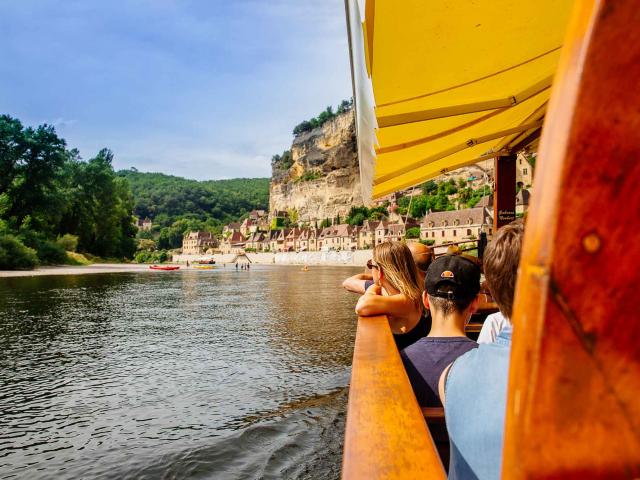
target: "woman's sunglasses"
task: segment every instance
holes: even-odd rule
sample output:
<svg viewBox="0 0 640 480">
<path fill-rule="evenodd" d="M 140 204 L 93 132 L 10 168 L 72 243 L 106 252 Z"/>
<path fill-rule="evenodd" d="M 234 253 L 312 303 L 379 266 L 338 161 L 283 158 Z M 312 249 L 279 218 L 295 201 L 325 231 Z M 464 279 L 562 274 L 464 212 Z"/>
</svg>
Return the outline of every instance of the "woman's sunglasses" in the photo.
<svg viewBox="0 0 640 480">
<path fill-rule="evenodd" d="M 368 260 L 366 265 L 369 270 L 375 269 L 380 270 L 380 269 L 379 265 L 375 264 L 374 264 L 372 259 L 371 259 L 369 260 Z"/>
</svg>

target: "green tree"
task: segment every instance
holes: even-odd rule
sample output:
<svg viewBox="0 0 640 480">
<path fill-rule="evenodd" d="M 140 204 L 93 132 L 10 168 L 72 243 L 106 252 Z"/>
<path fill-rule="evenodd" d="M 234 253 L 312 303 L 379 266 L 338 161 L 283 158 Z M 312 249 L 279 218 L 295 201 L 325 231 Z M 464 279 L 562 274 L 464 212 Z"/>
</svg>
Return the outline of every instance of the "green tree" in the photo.
<svg viewBox="0 0 640 480">
<path fill-rule="evenodd" d="M 433 180 L 429 180 L 421 185 L 421 187 L 423 194 L 428 195 L 437 192 L 438 188 L 438 185 Z"/>
<path fill-rule="evenodd" d="M 430 204 L 430 197 L 423 195 L 413 197 L 413 201 L 411 203 L 411 209 L 409 213 L 413 218 L 423 218 L 429 208 Z"/>
<path fill-rule="evenodd" d="M 35 128 L 23 128 L 19 121 L 3 114 L 0 118 L 0 172 L 2 176 L 0 183 L 3 187 L 2 192 L 8 194 L 10 204 L 5 216 L 14 228 L 18 228 L 29 215 L 32 228 L 51 233 L 61 218 L 61 210 L 64 200 L 59 184 L 61 180 L 62 168 L 66 158 L 65 141 L 57 136 L 53 127 L 44 125 Z"/>
<path fill-rule="evenodd" d="M 412 227 L 408 229 L 407 229 L 405 234 L 405 238 L 410 239 L 416 239 L 420 237 L 420 227 Z"/>
</svg>

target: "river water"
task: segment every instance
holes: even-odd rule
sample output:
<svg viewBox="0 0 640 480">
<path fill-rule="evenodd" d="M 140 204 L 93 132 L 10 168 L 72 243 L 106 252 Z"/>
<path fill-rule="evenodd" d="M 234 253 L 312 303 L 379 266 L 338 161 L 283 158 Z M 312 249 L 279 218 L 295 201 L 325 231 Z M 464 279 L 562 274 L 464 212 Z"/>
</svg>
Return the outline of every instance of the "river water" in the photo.
<svg viewBox="0 0 640 480">
<path fill-rule="evenodd" d="M 341 267 L 315 267 L 304 273 L 299 267 L 254 266 L 248 272 L 228 267 L 214 270 L 30 277 L 0 279 L 0 478 L 141 478 L 204 478 L 227 479 L 277 478 L 324 479 L 339 478 L 348 386 L 356 320 L 353 310 L 356 298 L 340 288 L 341 279 L 359 270 Z"/>
</svg>

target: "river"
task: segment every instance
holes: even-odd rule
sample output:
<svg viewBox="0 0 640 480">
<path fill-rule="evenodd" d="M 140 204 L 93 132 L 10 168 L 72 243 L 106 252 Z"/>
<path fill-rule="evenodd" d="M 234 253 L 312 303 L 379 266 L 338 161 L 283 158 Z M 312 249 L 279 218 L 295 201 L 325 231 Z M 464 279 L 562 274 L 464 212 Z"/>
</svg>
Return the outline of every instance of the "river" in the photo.
<svg viewBox="0 0 640 480">
<path fill-rule="evenodd" d="M 353 309 L 357 297 L 341 290 L 341 279 L 360 270 L 342 267 L 313 267 L 305 273 L 299 267 L 255 266 L 248 271 L 227 267 L 214 270 L 0 278 L 0 478 L 105 478 L 326 479 L 339 478 L 348 388 L 356 322 Z"/>
</svg>

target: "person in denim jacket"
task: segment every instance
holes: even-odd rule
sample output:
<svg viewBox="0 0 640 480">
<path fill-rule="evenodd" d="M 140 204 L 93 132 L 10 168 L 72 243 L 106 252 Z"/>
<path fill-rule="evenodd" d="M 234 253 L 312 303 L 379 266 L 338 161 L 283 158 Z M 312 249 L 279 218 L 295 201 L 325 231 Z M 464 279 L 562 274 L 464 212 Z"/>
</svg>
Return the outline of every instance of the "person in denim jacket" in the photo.
<svg viewBox="0 0 640 480">
<path fill-rule="evenodd" d="M 500 331 L 494 343 L 480 344 L 478 348 L 461 356 L 445 369 L 440 378 L 439 385 L 440 400 L 444 403 L 446 420 L 450 441 L 449 479 L 500 479 L 502 461 L 503 441 L 512 330 L 510 323 Z M 523 223 L 517 221 L 503 227 L 497 233 L 493 242 L 489 244 L 485 253 L 484 264 L 485 275 L 493 296 L 501 311 L 507 319 L 511 318 L 514 294 L 524 229 Z"/>
</svg>

